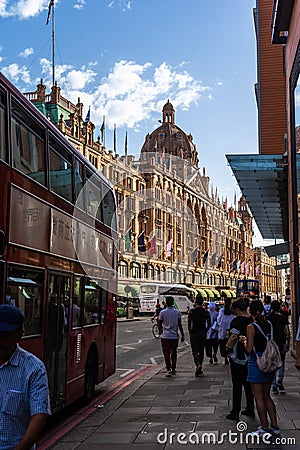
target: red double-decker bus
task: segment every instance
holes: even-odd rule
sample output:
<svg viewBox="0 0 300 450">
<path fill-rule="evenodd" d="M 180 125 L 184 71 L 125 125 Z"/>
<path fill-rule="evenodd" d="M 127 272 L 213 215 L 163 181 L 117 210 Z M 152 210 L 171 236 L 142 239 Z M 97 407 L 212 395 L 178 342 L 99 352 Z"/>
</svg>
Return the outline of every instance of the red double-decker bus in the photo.
<svg viewBox="0 0 300 450">
<path fill-rule="evenodd" d="M 48 372 L 52 410 L 57 411 L 81 396 L 91 397 L 97 384 L 115 372 L 116 338 L 116 281 L 117 238 L 116 205 L 113 187 L 64 137 L 1 73 L 0 76 L 0 302 L 15 305 L 25 313 L 25 332 L 21 342 L 22 346 L 35 354 L 44 361 Z"/>
</svg>

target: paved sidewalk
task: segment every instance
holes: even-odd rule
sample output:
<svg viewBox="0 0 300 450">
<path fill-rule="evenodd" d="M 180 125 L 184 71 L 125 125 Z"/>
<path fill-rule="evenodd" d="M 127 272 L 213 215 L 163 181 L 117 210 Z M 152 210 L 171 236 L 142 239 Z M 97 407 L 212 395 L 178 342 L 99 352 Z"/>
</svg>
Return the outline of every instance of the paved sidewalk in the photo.
<svg viewBox="0 0 300 450">
<path fill-rule="evenodd" d="M 230 368 L 220 362 L 214 365 L 204 364 L 204 375 L 195 379 L 190 347 L 178 357 L 178 373 L 170 378 L 166 378 L 163 365 L 159 366 L 127 388 L 128 392 L 118 406 L 113 399 L 89 416 L 52 448 L 57 450 L 72 449 L 82 450 L 109 449 L 127 450 L 164 449 L 200 448 L 204 450 L 217 448 L 238 450 L 253 449 L 285 450 L 300 449 L 300 372 L 294 368 L 294 361 L 291 356 L 287 356 L 286 374 L 284 382 L 286 393 L 274 397 L 277 408 L 283 438 L 296 438 L 296 445 L 257 445 L 241 443 L 234 444 L 228 442 L 213 444 L 213 435 L 220 440 L 222 433 L 237 432 L 237 423 L 224 419 L 231 407 L 231 387 Z M 258 425 L 257 419 L 251 419 L 241 416 L 244 425 L 238 425 L 249 428 L 246 432 L 256 430 Z M 202 433 L 210 433 L 210 443 L 201 443 Z M 195 446 L 196 433 L 200 440 Z M 238 433 L 239 438 L 244 435 Z"/>
</svg>

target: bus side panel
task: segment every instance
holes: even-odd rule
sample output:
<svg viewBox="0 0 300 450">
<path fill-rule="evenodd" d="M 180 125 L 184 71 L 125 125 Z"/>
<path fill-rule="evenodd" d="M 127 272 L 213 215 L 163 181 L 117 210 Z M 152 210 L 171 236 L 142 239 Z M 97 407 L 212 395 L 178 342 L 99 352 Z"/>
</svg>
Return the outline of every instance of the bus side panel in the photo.
<svg viewBox="0 0 300 450">
<path fill-rule="evenodd" d="M 154 315 L 156 305 L 158 300 L 158 298 L 151 298 L 143 299 L 145 298 L 140 298 L 140 310 L 139 308 L 140 313 L 153 313 Z"/>
</svg>

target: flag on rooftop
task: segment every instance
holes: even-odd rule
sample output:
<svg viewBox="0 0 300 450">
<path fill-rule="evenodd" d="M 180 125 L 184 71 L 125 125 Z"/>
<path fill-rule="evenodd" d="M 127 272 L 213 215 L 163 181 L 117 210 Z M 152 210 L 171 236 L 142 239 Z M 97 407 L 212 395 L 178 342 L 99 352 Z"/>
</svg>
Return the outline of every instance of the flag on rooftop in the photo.
<svg viewBox="0 0 300 450">
<path fill-rule="evenodd" d="M 170 171 L 171 169 L 171 155 L 169 155 L 169 156 L 166 163 L 166 169 Z"/>
<path fill-rule="evenodd" d="M 128 143 L 127 132 L 126 130 L 125 139 L 125 145 L 124 154 L 126 158 L 128 154 L 128 149 L 127 147 Z"/>
<path fill-rule="evenodd" d="M 235 271 L 237 270 L 237 263 L 236 258 L 232 263 L 232 270 Z"/>
<path fill-rule="evenodd" d="M 85 122 L 88 122 L 90 119 L 90 106 L 86 116 Z"/>
<path fill-rule="evenodd" d="M 103 116 L 103 121 L 100 129 L 101 133 L 101 141 L 105 146 L 105 116 Z"/>
<path fill-rule="evenodd" d="M 54 0 L 50 0 L 48 8 L 48 12 L 46 24 L 47 26 L 50 20 L 51 12 L 51 8 L 55 7 L 54 6 Z"/>
</svg>

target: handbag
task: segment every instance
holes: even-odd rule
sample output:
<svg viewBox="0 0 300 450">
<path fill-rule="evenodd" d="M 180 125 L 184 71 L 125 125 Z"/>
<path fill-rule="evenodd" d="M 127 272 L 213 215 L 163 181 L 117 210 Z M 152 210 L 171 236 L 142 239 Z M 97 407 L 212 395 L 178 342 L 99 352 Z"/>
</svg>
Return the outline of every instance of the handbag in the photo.
<svg viewBox="0 0 300 450">
<path fill-rule="evenodd" d="M 252 324 L 259 329 L 262 334 L 267 340 L 267 344 L 265 349 L 261 356 L 258 356 L 254 347 L 253 348 L 255 354 L 257 359 L 257 365 L 260 371 L 264 373 L 272 373 L 279 369 L 282 365 L 282 361 L 279 349 L 277 345 L 273 339 L 273 328 L 271 323 L 269 322 L 271 326 L 271 330 L 270 337 L 267 336 L 256 322 Z"/>
</svg>

